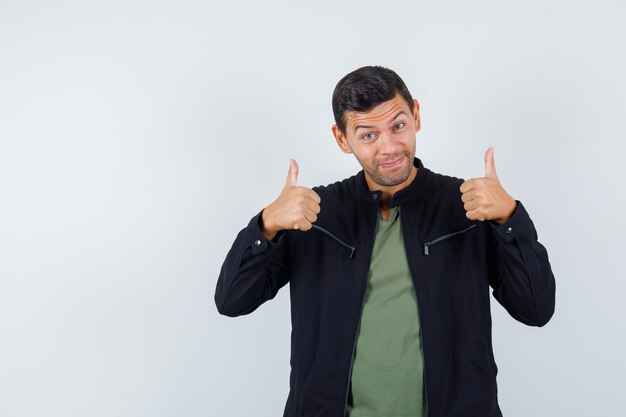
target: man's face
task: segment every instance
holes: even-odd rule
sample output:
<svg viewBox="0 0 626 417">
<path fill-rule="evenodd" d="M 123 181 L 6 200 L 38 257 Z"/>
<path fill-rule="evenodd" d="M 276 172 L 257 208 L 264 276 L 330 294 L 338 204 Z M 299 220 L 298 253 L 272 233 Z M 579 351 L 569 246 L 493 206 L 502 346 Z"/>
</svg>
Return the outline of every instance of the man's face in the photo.
<svg viewBox="0 0 626 417">
<path fill-rule="evenodd" d="M 368 112 L 346 112 L 345 117 L 346 124 L 345 133 L 341 132 L 335 124 L 332 128 L 333 133 L 341 149 L 346 153 L 353 153 L 364 170 L 368 184 L 371 189 L 393 190 L 394 192 L 407 186 L 413 178 L 412 173 L 414 169 L 413 163 L 416 142 L 415 135 L 420 129 L 419 107 L 418 102 L 414 99 L 414 109 L 410 109 L 402 97 L 398 93 L 395 97 L 376 106 Z"/>
</svg>

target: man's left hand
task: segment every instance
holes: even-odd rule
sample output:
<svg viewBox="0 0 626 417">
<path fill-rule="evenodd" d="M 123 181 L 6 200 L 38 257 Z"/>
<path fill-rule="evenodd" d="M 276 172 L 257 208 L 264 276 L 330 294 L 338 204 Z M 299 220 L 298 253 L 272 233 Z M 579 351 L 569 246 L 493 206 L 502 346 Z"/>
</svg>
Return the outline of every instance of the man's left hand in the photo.
<svg viewBox="0 0 626 417">
<path fill-rule="evenodd" d="M 485 154 L 485 176 L 481 178 L 475 178 L 467 180 L 461 185 L 460 189 L 467 217 L 472 220 L 480 220 L 478 221 L 492 220 L 502 224 L 506 222 L 512 215 L 516 208 L 517 203 L 503 188 L 497 176 L 493 154 L 494 154 L 494 147 L 490 147 Z"/>
</svg>

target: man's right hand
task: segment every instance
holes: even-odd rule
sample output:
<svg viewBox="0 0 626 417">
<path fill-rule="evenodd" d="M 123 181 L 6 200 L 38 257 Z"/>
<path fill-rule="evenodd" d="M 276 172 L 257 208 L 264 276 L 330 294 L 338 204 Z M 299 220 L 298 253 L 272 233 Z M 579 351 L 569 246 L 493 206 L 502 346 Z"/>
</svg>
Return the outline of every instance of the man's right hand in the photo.
<svg viewBox="0 0 626 417">
<path fill-rule="evenodd" d="M 265 208 L 262 214 L 262 231 L 265 237 L 269 240 L 273 239 L 280 230 L 285 230 L 294 229 L 303 231 L 307 231 L 311 229 L 313 224 L 317 219 L 317 215 L 320 211 L 320 204 L 321 200 L 318 194 L 311 189 L 297 185 L 298 166 L 295 160 L 290 159 L 290 167 L 285 185 L 281 193 L 275 201 Z"/>
</svg>

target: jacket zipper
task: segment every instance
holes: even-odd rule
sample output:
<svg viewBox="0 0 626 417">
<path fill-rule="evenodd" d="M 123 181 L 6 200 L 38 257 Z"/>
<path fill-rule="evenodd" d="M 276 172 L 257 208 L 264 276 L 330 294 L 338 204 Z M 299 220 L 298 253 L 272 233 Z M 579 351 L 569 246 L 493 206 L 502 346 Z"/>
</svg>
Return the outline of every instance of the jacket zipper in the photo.
<svg viewBox="0 0 626 417">
<path fill-rule="evenodd" d="M 429 417 L 428 389 L 427 388 L 427 365 L 426 357 L 425 346 L 423 342 L 422 329 L 422 306 L 419 300 L 418 290 L 415 282 L 413 270 L 412 272 L 411 267 L 411 263 L 409 260 L 407 254 L 408 267 L 409 265 L 409 271 L 415 292 L 416 297 L 417 305 L 419 328 L 419 338 L 422 350 L 423 372 L 424 403 L 424 417 Z M 405 237 L 405 227 L 402 227 L 402 231 L 403 241 L 405 248 L 407 247 Z M 404 220 L 401 216 L 401 226 L 405 225 L 404 224 Z M 431 244 L 433 242 L 427 242 Z"/>
<path fill-rule="evenodd" d="M 365 294 L 366 294 L 368 278 L 366 274 L 365 284 L 361 296 L 361 303 L 359 315 L 356 329 L 354 335 L 353 344 L 350 361 L 348 376 L 347 381 L 343 416 L 345 417 L 347 413 L 348 398 L 349 396 L 352 371 L 353 370 L 354 358 L 358 336 L 360 329 L 361 320 L 365 302 Z M 372 240 L 369 256 L 368 269 L 368 275 L 369 273 L 369 264 L 371 261 L 371 256 L 373 248 L 375 242 L 375 238 L 377 217 L 377 210 L 374 219 L 374 235 L 371 240 Z M 376 208 L 378 209 L 378 205 Z"/>
<path fill-rule="evenodd" d="M 355 247 L 352 246 L 346 243 L 336 236 L 327 230 L 321 227 L 316 225 L 312 225 L 312 229 L 318 231 L 334 240 L 342 246 L 350 251 L 350 257 L 351 259 L 354 255 L 355 251 Z"/>
<path fill-rule="evenodd" d="M 429 255 L 429 247 L 435 244 L 452 237 L 456 235 L 464 233 L 477 226 L 475 225 L 477 224 L 473 224 L 461 230 L 443 235 L 432 240 L 424 244 L 424 253 L 425 255 Z"/>
</svg>

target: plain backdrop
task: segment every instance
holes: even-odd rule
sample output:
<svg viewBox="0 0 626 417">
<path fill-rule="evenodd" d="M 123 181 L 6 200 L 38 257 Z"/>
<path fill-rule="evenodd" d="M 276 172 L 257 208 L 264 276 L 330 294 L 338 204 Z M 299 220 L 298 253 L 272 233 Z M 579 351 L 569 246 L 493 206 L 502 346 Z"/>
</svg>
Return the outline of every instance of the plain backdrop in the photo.
<svg viewBox="0 0 626 417">
<path fill-rule="evenodd" d="M 218 315 L 212 298 L 221 264 L 237 232 L 281 191 L 291 157 L 300 163 L 299 185 L 323 185 L 352 175 L 361 169 L 353 158 L 340 152 L 332 137 L 331 93 L 338 79 L 362 65 L 381 64 L 398 71 L 421 104 L 422 130 L 417 136 L 417 155 L 434 171 L 465 178 L 484 175 L 483 152 L 493 144 L 499 177 L 510 194 L 524 202 L 548 251 L 557 281 L 557 311 L 545 328 L 529 328 L 513 320 L 495 301 L 492 306 L 500 405 L 506 417 L 619 416 L 626 410 L 624 295 L 626 232 L 623 210 L 626 98 L 626 7 L 621 1 L 331 1 L 303 2 L 246 0 L 229 2 L 156 0 L 38 1 L 0 0 L 0 417 L 68 416 L 262 416 L 281 416 L 288 390 L 290 325 L 288 287 L 250 316 L 231 319 Z"/>
</svg>

